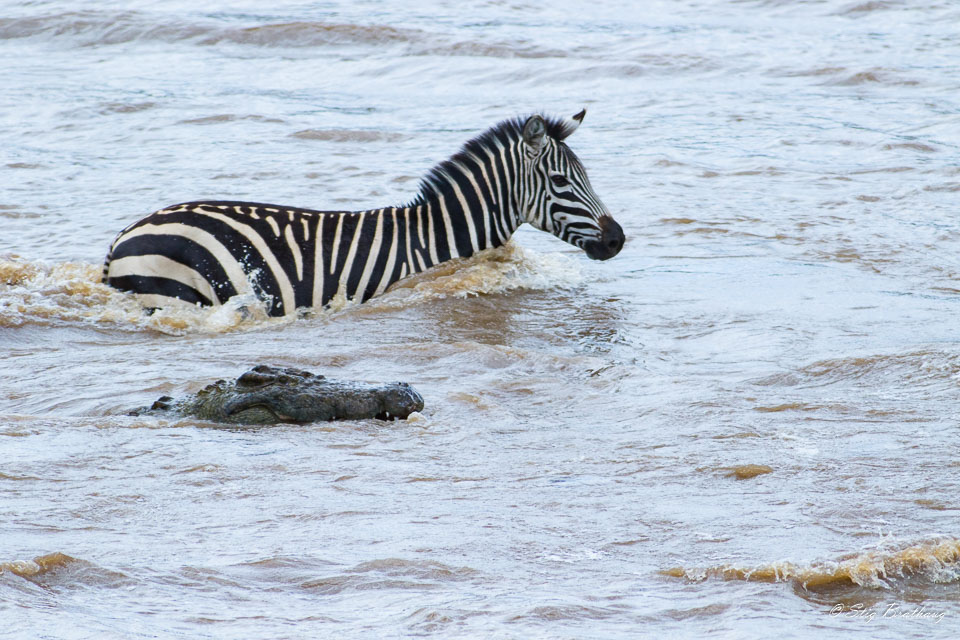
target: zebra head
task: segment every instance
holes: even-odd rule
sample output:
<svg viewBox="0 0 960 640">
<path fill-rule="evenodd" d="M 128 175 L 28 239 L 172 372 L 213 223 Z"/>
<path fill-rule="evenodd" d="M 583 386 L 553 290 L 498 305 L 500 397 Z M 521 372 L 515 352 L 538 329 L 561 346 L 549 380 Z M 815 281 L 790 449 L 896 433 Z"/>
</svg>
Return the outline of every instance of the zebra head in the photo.
<svg viewBox="0 0 960 640">
<path fill-rule="evenodd" d="M 580 248 L 592 259 L 605 260 L 618 254 L 624 243 L 623 231 L 593 190 L 583 165 L 564 140 L 577 129 L 585 115 L 585 109 L 568 120 L 560 121 L 545 120 L 541 115 L 532 115 L 523 123 L 521 147 L 525 169 L 521 188 L 519 205 L 521 217 L 536 228 L 549 232 L 562 240 Z"/>
</svg>

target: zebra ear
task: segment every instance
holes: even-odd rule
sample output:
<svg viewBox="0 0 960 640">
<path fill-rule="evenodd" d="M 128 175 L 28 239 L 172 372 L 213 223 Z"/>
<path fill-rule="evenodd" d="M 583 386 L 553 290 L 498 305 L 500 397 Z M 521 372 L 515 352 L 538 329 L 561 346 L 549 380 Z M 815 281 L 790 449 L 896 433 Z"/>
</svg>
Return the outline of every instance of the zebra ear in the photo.
<svg viewBox="0 0 960 640">
<path fill-rule="evenodd" d="M 584 107 L 581 111 L 571 117 L 571 121 L 573 122 L 573 130 L 574 130 L 581 125 L 586 114 L 586 108 Z"/>
<path fill-rule="evenodd" d="M 582 122 L 586 112 L 586 108 L 583 108 L 580 112 L 567 119 L 563 122 L 560 134 L 557 139 L 563 140 L 565 139 L 575 132 Z"/>
<path fill-rule="evenodd" d="M 522 135 L 524 142 L 532 148 L 536 153 L 543 146 L 546 136 L 546 127 L 542 116 L 538 115 L 534 115 L 529 117 L 523 127 Z"/>
</svg>

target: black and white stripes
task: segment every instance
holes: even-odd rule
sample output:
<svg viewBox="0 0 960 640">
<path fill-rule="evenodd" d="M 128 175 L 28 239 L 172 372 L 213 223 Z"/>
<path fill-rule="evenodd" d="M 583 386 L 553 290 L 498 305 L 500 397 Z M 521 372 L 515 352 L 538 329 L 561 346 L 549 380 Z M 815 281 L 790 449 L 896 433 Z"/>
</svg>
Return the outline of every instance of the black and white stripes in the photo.
<svg viewBox="0 0 960 640">
<path fill-rule="evenodd" d="M 583 111 L 569 120 L 550 120 L 536 114 L 524 120 L 507 120 L 467 143 L 460 152 L 437 166 L 423 179 L 418 197 L 406 206 L 355 212 L 327 212 L 255 203 L 210 201 L 179 204 L 152 214 L 123 230 L 113 243 L 104 266 L 104 283 L 138 294 L 144 306 L 161 307 L 176 303 L 219 305 L 235 295 L 252 293 L 265 301 L 272 316 L 289 314 L 300 308 L 321 307 L 338 295 L 363 301 L 383 292 L 394 282 L 448 260 L 504 244 L 521 223 L 527 222 L 583 249 L 593 259 L 607 259 L 619 253 L 624 235 L 593 191 L 582 165 L 563 140 L 583 121 Z"/>
</svg>

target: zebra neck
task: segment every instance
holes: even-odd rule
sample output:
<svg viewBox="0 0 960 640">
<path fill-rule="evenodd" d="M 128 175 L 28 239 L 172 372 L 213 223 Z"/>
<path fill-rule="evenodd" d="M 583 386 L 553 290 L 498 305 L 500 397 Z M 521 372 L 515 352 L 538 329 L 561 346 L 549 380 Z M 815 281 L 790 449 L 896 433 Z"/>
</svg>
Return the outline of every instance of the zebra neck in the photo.
<svg viewBox="0 0 960 640">
<path fill-rule="evenodd" d="M 312 306 L 327 304 L 337 295 L 365 300 L 384 292 L 393 283 L 454 258 L 471 256 L 478 251 L 503 245 L 519 225 L 499 218 L 493 209 L 470 209 L 452 208 L 444 199 L 431 199 L 425 202 L 401 208 L 392 207 L 356 212 L 320 212 L 316 235 L 319 241 L 315 243 L 313 298 Z"/>
<path fill-rule="evenodd" d="M 513 215 L 503 215 L 499 206 L 490 202 L 491 197 L 477 198 L 458 197 L 447 194 L 439 194 L 429 200 L 400 210 L 409 231 L 406 236 L 409 241 L 406 252 L 415 271 L 419 272 L 452 259 L 469 257 L 480 251 L 501 246 L 507 242 L 520 224 Z"/>
</svg>

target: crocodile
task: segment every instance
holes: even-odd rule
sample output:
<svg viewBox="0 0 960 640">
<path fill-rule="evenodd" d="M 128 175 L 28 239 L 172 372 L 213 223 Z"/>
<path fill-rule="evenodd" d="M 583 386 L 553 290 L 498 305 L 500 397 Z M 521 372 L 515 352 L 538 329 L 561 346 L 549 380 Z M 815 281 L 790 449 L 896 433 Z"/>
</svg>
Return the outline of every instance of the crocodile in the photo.
<svg viewBox="0 0 960 640">
<path fill-rule="evenodd" d="M 220 380 L 192 395 L 178 400 L 164 395 L 150 406 L 133 411 L 128 415 L 181 416 L 232 424 L 262 425 L 282 423 L 306 423 L 322 421 L 364 419 L 405 419 L 412 413 L 423 409 L 423 398 L 413 387 L 403 382 L 375 385 L 352 381 L 333 380 L 320 375 L 293 368 L 258 365 L 231 382 Z"/>
</svg>

